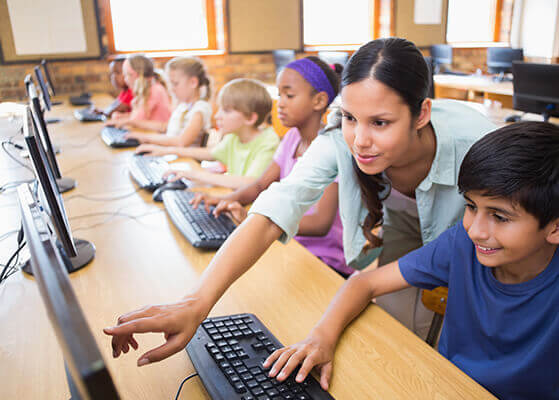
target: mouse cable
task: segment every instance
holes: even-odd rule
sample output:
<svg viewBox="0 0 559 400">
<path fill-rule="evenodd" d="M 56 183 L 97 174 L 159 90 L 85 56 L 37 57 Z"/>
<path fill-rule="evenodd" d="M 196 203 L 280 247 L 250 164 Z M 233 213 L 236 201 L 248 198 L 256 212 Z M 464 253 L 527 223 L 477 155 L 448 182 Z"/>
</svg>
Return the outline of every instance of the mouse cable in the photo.
<svg viewBox="0 0 559 400">
<path fill-rule="evenodd" d="M 107 202 L 112 201 L 120 200 L 132 196 L 136 193 L 137 193 L 142 189 L 138 187 L 133 191 L 125 194 L 112 196 L 113 197 L 96 197 L 80 194 L 73 195 L 68 197 L 64 199 L 65 202 L 69 201 L 75 198 L 80 198 L 91 201 Z"/>
<path fill-rule="evenodd" d="M 176 396 L 175 395 L 175 400 L 178 400 L 179 396 L 180 393 L 185 382 L 194 377 L 198 376 L 198 373 L 195 373 L 188 376 L 183 380 L 178 389 Z"/>
</svg>

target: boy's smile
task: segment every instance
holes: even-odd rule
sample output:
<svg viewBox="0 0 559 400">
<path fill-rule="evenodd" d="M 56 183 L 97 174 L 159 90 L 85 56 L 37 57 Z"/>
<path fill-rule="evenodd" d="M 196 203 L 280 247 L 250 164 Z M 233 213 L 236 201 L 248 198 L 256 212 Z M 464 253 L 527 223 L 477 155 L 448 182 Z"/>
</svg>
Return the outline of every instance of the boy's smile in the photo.
<svg viewBox="0 0 559 400">
<path fill-rule="evenodd" d="M 463 221 L 463 225 L 474 245 L 476 250 L 476 255 L 480 263 L 487 267 L 494 268 L 494 276 L 503 283 L 520 283 L 531 279 L 544 270 L 552 258 L 555 251 L 556 245 L 551 238 L 556 230 L 556 221 L 550 222 L 547 226 L 540 228 L 538 219 L 520 206 L 505 198 L 484 196 L 480 192 L 472 191 L 464 194 L 466 205 Z"/>
</svg>

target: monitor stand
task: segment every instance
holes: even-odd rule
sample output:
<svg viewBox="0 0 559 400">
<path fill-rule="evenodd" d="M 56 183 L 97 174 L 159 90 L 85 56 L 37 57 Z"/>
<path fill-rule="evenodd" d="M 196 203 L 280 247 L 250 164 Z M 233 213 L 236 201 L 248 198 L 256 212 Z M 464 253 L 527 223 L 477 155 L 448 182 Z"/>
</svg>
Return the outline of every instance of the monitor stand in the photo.
<svg viewBox="0 0 559 400">
<path fill-rule="evenodd" d="M 69 257 L 64 254 L 66 254 L 61 244 L 57 240 L 57 245 L 62 254 L 68 274 L 74 272 L 86 266 L 94 258 L 96 250 L 92 242 L 86 241 L 88 240 L 74 238 L 73 240 L 76 248 L 77 256 L 75 257 Z M 23 271 L 30 275 L 33 275 L 30 262 L 28 259 L 22 268 Z"/>
<path fill-rule="evenodd" d="M 50 117 L 52 118 L 47 118 L 45 119 L 45 123 L 49 124 L 58 123 L 62 121 L 62 119 L 54 117 Z"/>
<path fill-rule="evenodd" d="M 82 398 L 72 377 L 68 368 L 66 361 L 64 361 L 65 370 L 66 376 L 67 381 L 70 392 L 70 396 L 71 396 L 69 400 L 82 400 Z"/>
<path fill-rule="evenodd" d="M 67 177 L 56 178 L 56 182 L 60 193 L 64 193 L 75 188 L 77 185 L 77 183 L 75 179 Z"/>
</svg>

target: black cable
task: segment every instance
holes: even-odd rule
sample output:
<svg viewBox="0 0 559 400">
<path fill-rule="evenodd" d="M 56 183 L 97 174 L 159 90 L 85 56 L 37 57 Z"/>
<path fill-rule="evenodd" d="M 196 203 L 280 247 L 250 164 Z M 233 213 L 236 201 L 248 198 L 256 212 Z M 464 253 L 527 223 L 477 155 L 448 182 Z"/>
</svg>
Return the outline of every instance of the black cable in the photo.
<svg viewBox="0 0 559 400">
<path fill-rule="evenodd" d="M 182 382 L 179 387 L 176 395 L 175 400 L 178 400 L 179 395 L 185 382 L 192 378 L 199 375 L 198 374 L 197 372 L 186 377 Z"/>
<path fill-rule="evenodd" d="M 22 249 L 26 244 L 25 240 L 24 242 L 20 243 L 17 249 L 12 255 L 8 261 L 4 266 L 1 273 L 0 274 L 0 284 L 12 274 L 13 272 L 7 273 L 10 271 L 15 268 L 19 259 L 19 254 Z M 15 260 L 15 262 L 13 266 L 11 265 L 13 260 Z"/>
</svg>

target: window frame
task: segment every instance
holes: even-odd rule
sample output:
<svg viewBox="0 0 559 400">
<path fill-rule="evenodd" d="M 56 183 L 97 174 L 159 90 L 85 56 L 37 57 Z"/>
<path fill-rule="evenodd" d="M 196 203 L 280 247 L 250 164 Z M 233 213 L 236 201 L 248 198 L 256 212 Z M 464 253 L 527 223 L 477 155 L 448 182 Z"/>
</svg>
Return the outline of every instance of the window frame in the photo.
<svg viewBox="0 0 559 400">
<path fill-rule="evenodd" d="M 208 42 L 208 46 L 203 48 L 166 49 L 154 50 L 140 50 L 120 51 L 115 48 L 113 23 L 110 4 L 110 0 L 98 0 L 102 5 L 105 30 L 107 37 L 107 46 L 109 54 L 115 55 L 122 54 L 147 53 L 152 54 L 182 52 L 201 52 L 218 50 L 217 26 L 215 0 L 205 0 L 206 22 Z"/>
<path fill-rule="evenodd" d="M 504 0 L 492 0 L 492 7 L 491 11 L 493 16 L 492 31 L 492 40 L 484 41 L 462 41 L 452 42 L 447 39 L 449 21 L 447 14 L 445 41 L 453 47 L 474 47 L 478 48 L 487 47 L 499 47 L 508 46 L 509 44 L 500 40 L 502 23 L 502 15 L 504 8 Z"/>
<path fill-rule="evenodd" d="M 372 37 L 371 41 L 380 37 L 380 22 L 381 0 L 369 0 L 369 6 L 373 13 L 372 17 L 369 22 L 368 30 Z M 315 44 L 308 44 L 304 42 L 304 31 L 303 34 L 303 44 L 304 50 L 312 51 L 317 50 L 355 50 L 364 44 L 362 43 L 355 43 L 333 44 L 329 43 Z M 305 23 L 303 18 L 304 12 L 302 7 L 301 16 L 303 24 Z M 301 4 L 304 8 L 304 0 L 301 0 Z"/>
</svg>

